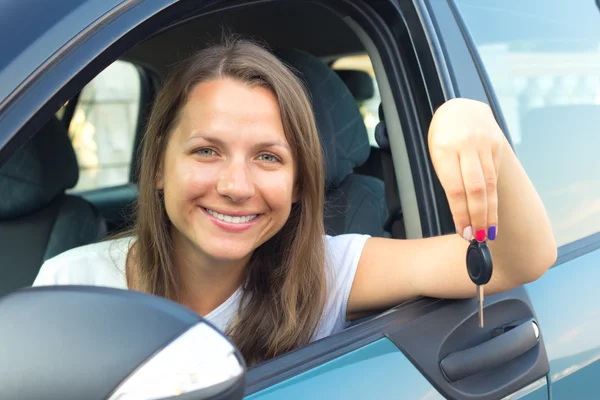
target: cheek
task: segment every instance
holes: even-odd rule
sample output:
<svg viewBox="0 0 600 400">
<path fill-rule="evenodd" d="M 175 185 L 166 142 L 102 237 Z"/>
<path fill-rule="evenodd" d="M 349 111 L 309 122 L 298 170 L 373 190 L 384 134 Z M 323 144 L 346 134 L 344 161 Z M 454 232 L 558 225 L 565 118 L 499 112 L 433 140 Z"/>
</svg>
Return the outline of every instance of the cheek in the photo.
<svg viewBox="0 0 600 400">
<path fill-rule="evenodd" d="M 172 198 L 181 201 L 191 200 L 206 193 L 212 187 L 216 184 L 217 171 L 213 170 L 216 168 L 210 166 L 201 164 L 190 159 L 179 161 L 170 165 L 171 168 L 166 169 L 165 180 L 165 197 L 169 193 Z"/>
<path fill-rule="evenodd" d="M 272 209 L 283 210 L 289 211 L 293 201 L 293 188 L 294 190 L 293 173 L 276 173 L 262 179 L 260 185 L 265 201 L 269 204 Z"/>
</svg>

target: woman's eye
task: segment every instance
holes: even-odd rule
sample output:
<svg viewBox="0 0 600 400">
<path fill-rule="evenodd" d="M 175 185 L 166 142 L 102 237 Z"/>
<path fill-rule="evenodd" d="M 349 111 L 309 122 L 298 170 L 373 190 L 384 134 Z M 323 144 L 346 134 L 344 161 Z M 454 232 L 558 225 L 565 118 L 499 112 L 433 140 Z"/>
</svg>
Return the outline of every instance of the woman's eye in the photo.
<svg viewBox="0 0 600 400">
<path fill-rule="evenodd" d="M 216 153 L 213 149 L 207 148 L 201 148 L 196 151 L 196 153 L 202 156 L 211 156 L 216 155 Z"/>
<path fill-rule="evenodd" d="M 271 162 L 278 162 L 280 161 L 278 157 L 272 154 L 267 153 L 259 155 L 259 159 L 262 161 Z"/>
</svg>

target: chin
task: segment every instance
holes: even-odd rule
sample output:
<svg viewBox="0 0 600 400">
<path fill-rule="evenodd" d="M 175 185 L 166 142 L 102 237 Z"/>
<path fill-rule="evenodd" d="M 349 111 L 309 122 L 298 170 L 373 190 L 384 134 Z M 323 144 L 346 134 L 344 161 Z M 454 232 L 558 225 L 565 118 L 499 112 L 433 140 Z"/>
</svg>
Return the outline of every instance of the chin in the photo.
<svg viewBox="0 0 600 400">
<path fill-rule="evenodd" d="M 243 243 L 232 243 L 230 240 L 223 243 L 210 243 L 200 246 L 209 257 L 219 262 L 234 262 L 246 259 L 254 252 L 255 248 L 249 244 Z"/>
</svg>

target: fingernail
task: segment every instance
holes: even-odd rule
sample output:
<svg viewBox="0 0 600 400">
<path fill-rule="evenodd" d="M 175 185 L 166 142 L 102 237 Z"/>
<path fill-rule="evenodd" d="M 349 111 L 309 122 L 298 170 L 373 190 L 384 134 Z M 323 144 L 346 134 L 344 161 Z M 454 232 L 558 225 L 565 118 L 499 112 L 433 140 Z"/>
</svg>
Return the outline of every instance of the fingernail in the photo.
<svg viewBox="0 0 600 400">
<path fill-rule="evenodd" d="M 493 225 L 488 228 L 488 236 L 489 240 L 495 240 L 497 233 L 497 227 L 494 225 Z"/>
<path fill-rule="evenodd" d="M 464 228 L 462 235 L 463 237 L 466 241 L 470 241 L 472 236 L 472 227 L 470 226 L 466 226 L 468 227 Z"/>
<path fill-rule="evenodd" d="M 482 242 L 485 240 L 486 234 L 485 229 L 481 229 L 477 231 L 475 237 L 476 238 L 478 242 Z"/>
</svg>

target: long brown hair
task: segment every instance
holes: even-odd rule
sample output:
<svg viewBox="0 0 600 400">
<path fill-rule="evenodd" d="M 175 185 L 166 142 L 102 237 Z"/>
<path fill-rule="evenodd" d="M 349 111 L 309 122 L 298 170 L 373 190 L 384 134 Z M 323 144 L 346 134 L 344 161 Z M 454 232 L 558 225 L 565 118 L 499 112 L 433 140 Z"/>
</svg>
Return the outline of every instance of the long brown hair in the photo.
<svg viewBox="0 0 600 400">
<path fill-rule="evenodd" d="M 236 79 L 246 84 L 264 87 L 272 91 L 277 98 L 286 137 L 292 149 L 297 171 L 297 186 L 300 194 L 299 201 L 293 204 L 289 218 L 281 230 L 254 252 L 246 268 L 244 291 L 239 314 L 227 333 L 250 365 L 276 356 L 309 342 L 321 317 L 325 294 L 324 263 L 325 259 L 323 215 L 324 189 L 324 170 L 320 144 L 309 98 L 301 82 L 281 61 L 265 48 L 250 41 L 229 37 L 221 44 L 204 49 L 178 66 L 165 82 L 153 106 L 143 141 L 139 178 L 140 192 L 132 234 L 137 238 L 135 249 L 130 255 L 132 270 L 128 267 L 127 280 L 130 288 L 178 301 L 180 293 L 177 271 L 172 262 L 172 243 L 170 235 L 170 223 L 163 203 L 162 192 L 156 189 L 157 175 L 161 169 L 168 140 L 191 90 L 199 83 L 226 77 Z"/>
</svg>

